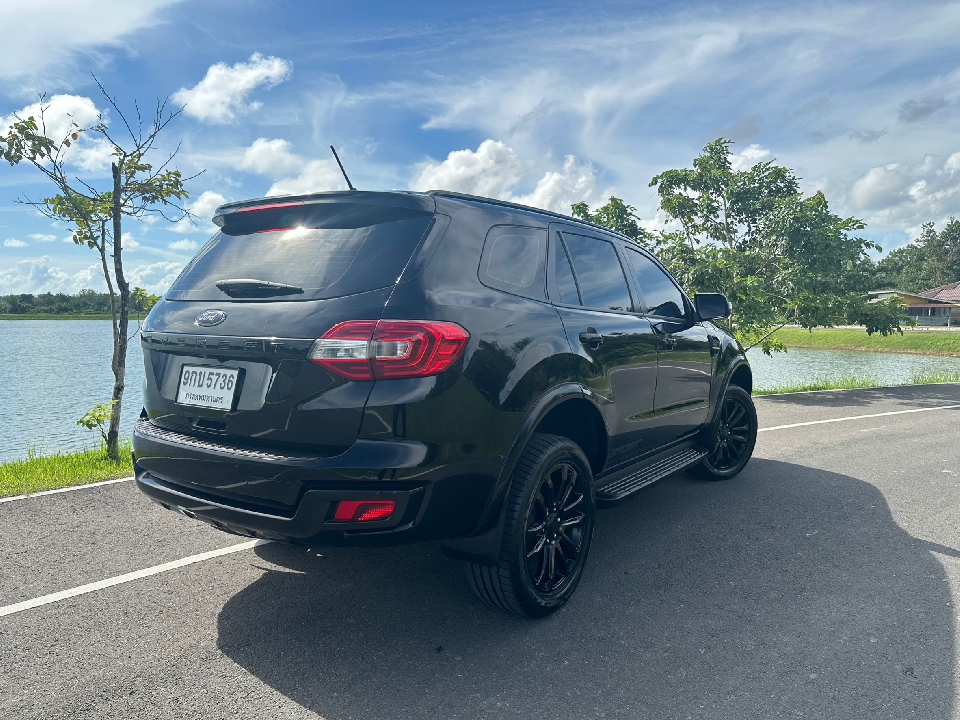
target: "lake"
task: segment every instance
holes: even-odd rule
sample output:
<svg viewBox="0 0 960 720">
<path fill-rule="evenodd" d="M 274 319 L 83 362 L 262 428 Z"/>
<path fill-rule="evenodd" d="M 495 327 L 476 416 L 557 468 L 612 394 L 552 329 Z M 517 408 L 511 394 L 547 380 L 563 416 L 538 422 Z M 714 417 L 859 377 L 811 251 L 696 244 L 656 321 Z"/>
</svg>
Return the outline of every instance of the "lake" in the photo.
<svg viewBox="0 0 960 720">
<path fill-rule="evenodd" d="M 106 321 L 86 320 L 0 321 L 0 427 L 4 428 L 0 445 L 0 462 L 22 458 L 32 446 L 42 453 L 74 450 L 98 445 L 98 433 L 77 426 L 75 421 L 95 404 L 110 400 L 113 379 L 109 364 L 112 347 L 110 323 Z M 919 371 L 960 372 L 960 358 L 896 354 L 794 349 L 768 358 L 755 350 L 749 352 L 757 389 L 771 388 L 851 375 L 873 377 L 886 384 L 906 383 Z M 138 337 L 132 337 L 127 364 L 127 384 L 122 411 L 122 432 L 128 438 L 142 405 L 143 362 Z M 130 334 L 138 330 L 135 321 L 131 326 Z"/>
</svg>

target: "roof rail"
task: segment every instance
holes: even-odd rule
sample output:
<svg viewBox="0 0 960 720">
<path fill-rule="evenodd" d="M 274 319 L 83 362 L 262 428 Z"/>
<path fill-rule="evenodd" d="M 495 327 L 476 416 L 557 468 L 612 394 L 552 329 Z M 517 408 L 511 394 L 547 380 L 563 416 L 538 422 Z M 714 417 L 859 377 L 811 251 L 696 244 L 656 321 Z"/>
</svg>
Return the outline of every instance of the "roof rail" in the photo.
<svg viewBox="0 0 960 720">
<path fill-rule="evenodd" d="M 634 242 L 627 236 L 603 226 L 571 216 L 556 212 L 512 202 L 451 191 L 437 190 L 430 190 L 426 194 L 439 197 L 444 197 L 500 206 L 546 215 L 565 221 L 598 229 L 627 241 Z"/>
</svg>

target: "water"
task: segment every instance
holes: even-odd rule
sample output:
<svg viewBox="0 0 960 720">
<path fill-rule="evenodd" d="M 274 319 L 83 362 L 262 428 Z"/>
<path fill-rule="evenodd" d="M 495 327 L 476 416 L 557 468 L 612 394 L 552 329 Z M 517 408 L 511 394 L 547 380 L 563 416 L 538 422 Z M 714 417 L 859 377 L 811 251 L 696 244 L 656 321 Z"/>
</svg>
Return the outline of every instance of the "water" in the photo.
<svg viewBox="0 0 960 720">
<path fill-rule="evenodd" d="M 112 347 L 110 323 L 106 321 L 41 321 L 0 321 L 0 462 L 24 457 L 31 446 L 44 453 L 75 450 L 99 445 L 99 434 L 76 426 L 76 420 L 96 403 L 109 401 L 113 379 L 109 364 Z M 960 358 L 846 351 L 792 349 L 769 358 L 756 350 L 749 351 L 756 389 L 763 389 L 793 385 L 846 376 L 870 377 L 891 385 L 909 382 L 918 371 L 960 372 Z M 131 339 L 127 362 L 127 383 L 123 406 L 121 433 L 129 438 L 142 404 L 143 361 L 138 338 Z M 138 327 L 133 322 L 130 333 Z"/>
<path fill-rule="evenodd" d="M 786 387 L 851 376 L 874 379 L 884 386 L 909 383 L 916 373 L 941 371 L 960 374 L 960 358 L 922 355 L 828 350 L 793 349 L 785 353 L 773 353 L 772 357 L 765 356 L 759 349 L 748 350 L 748 356 L 754 375 L 754 388 L 759 390 Z"/>
<path fill-rule="evenodd" d="M 100 433 L 77 426 L 76 420 L 91 409 L 94 404 L 108 402 L 112 396 L 113 376 L 110 366 L 112 351 L 111 322 L 96 320 L 50 321 L 49 320 L 0 321 L 0 462 L 23 458 L 31 447 L 42 453 L 77 450 L 100 445 Z M 127 357 L 126 384 L 121 413 L 121 437 L 132 437 L 132 426 L 142 407 L 143 358 L 138 336 L 131 339 Z M 137 330 L 137 322 L 132 322 L 129 335 Z"/>
</svg>

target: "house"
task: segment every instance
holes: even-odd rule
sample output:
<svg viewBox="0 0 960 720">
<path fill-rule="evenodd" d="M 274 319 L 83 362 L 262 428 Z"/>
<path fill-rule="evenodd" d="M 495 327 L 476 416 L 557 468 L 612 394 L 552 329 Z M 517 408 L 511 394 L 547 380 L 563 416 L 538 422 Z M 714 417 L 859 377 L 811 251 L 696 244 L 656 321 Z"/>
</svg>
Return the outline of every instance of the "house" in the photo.
<svg viewBox="0 0 960 720">
<path fill-rule="evenodd" d="M 869 302 L 875 302 L 886 299 L 894 295 L 899 296 L 906 306 L 908 315 L 915 319 L 918 325 L 935 326 L 951 326 L 960 325 L 960 281 L 917 293 L 895 290 L 883 290 L 869 291 L 868 296 Z"/>
</svg>

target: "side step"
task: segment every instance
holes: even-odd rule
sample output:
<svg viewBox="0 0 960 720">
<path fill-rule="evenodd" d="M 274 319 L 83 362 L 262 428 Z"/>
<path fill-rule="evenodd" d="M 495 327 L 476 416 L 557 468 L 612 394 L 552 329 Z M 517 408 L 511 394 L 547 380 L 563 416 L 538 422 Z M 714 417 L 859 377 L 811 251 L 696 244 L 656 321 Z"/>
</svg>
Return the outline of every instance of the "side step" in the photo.
<svg viewBox="0 0 960 720">
<path fill-rule="evenodd" d="M 623 499 L 637 491 L 671 474 L 694 464 L 703 458 L 708 453 L 700 448 L 690 447 L 658 460 L 654 463 L 613 481 L 597 489 L 596 497 L 598 505 L 607 505 Z"/>
</svg>

